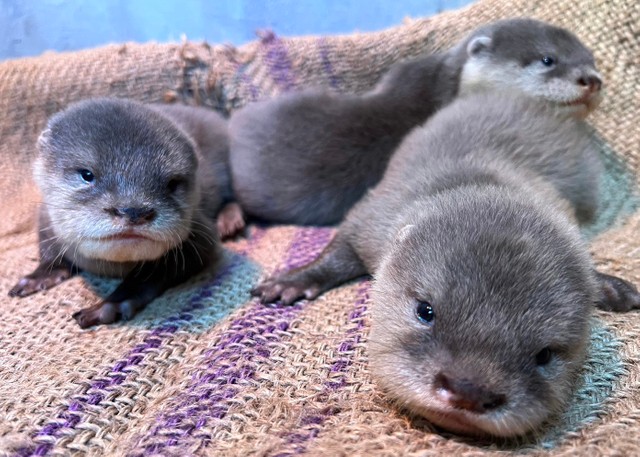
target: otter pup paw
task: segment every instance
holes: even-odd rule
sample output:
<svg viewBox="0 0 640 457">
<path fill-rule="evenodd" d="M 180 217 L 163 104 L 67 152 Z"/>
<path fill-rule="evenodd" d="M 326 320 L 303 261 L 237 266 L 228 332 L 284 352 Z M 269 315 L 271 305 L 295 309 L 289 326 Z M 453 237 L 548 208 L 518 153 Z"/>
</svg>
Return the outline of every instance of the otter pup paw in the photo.
<svg viewBox="0 0 640 457">
<path fill-rule="evenodd" d="M 251 290 L 251 295 L 260 297 L 260 302 L 264 304 L 273 303 L 279 301 L 284 305 L 292 305 L 297 299 L 304 298 L 309 300 L 316 298 L 322 290 L 321 285 L 316 281 L 302 275 L 292 275 L 288 272 L 265 280 Z"/>
<path fill-rule="evenodd" d="M 47 290 L 59 284 L 73 276 L 73 270 L 66 265 L 63 265 L 52 268 L 44 267 L 38 267 L 35 271 L 19 280 L 17 284 L 9 291 L 8 295 L 12 297 L 23 297 L 41 291 Z"/>
<path fill-rule="evenodd" d="M 97 325 L 104 324 L 110 324 L 122 320 L 131 320 L 145 305 L 133 300 L 125 300 L 121 302 L 115 302 L 105 301 L 96 305 L 81 310 L 71 315 L 82 329 Z"/>
<path fill-rule="evenodd" d="M 635 286 L 629 282 L 618 277 L 596 272 L 601 286 L 600 296 L 596 304 L 598 308 L 608 311 L 625 312 L 634 309 L 640 308 L 640 294 Z"/>
<path fill-rule="evenodd" d="M 230 238 L 240 233 L 245 227 L 245 223 L 243 211 L 238 203 L 233 202 L 227 204 L 222 208 L 217 217 L 217 228 L 221 239 Z"/>
</svg>

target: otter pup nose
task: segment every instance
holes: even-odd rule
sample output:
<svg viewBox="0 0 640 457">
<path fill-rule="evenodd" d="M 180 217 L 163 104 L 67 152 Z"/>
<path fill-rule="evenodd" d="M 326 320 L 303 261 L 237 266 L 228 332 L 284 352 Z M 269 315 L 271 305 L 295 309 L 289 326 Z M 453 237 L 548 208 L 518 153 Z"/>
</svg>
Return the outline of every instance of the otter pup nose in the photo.
<svg viewBox="0 0 640 457">
<path fill-rule="evenodd" d="M 505 395 L 495 393 L 483 386 L 475 382 L 465 378 L 459 379 L 452 375 L 441 372 L 436 375 L 434 385 L 437 395 L 449 403 L 452 407 L 482 414 L 498 408 L 507 402 Z"/>
<path fill-rule="evenodd" d="M 579 78 L 577 82 L 581 86 L 588 88 L 589 92 L 592 93 L 600 91 L 602 86 L 602 80 L 596 75 L 591 74 L 589 75 L 584 75 Z"/>
<path fill-rule="evenodd" d="M 126 207 L 124 208 L 109 208 L 105 209 L 106 212 L 117 218 L 126 218 L 128 223 L 135 225 L 139 225 L 153 221 L 157 214 L 155 209 L 151 207 Z"/>
</svg>

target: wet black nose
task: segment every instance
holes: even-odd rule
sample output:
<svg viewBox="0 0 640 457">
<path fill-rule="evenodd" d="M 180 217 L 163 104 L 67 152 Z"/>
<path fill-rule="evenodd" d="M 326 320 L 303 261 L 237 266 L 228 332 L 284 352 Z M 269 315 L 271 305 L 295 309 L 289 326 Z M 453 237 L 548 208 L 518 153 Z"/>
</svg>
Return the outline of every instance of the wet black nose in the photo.
<svg viewBox="0 0 640 457">
<path fill-rule="evenodd" d="M 130 224 L 138 225 L 150 222 L 156 217 L 156 209 L 149 207 L 129 207 L 125 208 L 112 208 L 106 209 L 107 212 L 115 217 L 126 218 Z"/>
<path fill-rule="evenodd" d="M 601 90 L 602 84 L 602 80 L 598 76 L 592 75 L 584 75 L 579 78 L 577 82 L 581 86 L 588 88 L 591 93 L 596 92 Z"/>
<path fill-rule="evenodd" d="M 447 394 L 448 402 L 455 408 L 462 409 L 482 414 L 498 408 L 506 403 L 506 399 L 505 395 L 496 393 L 468 379 L 456 379 L 454 376 L 441 372 L 435 376 L 434 384 L 436 389 L 443 389 Z"/>
</svg>

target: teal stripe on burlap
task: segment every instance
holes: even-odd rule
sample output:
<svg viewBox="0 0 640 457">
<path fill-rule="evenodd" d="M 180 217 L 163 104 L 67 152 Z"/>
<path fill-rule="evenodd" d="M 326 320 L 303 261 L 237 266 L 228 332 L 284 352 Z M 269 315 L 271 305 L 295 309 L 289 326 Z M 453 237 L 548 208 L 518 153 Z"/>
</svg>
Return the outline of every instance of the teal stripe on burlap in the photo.
<svg viewBox="0 0 640 457">
<path fill-rule="evenodd" d="M 590 345 L 584 370 L 569 407 L 557 422 L 551 424 L 537 441 L 536 447 L 540 447 L 548 449 L 553 448 L 569 433 L 577 431 L 603 416 L 607 408 L 607 401 L 613 392 L 617 381 L 625 372 L 620 353 L 623 343 L 619 341 L 611 330 L 605 326 L 600 319 L 593 318 L 590 339 Z"/>
<path fill-rule="evenodd" d="M 582 233 L 588 240 L 592 238 L 621 222 L 637 210 L 640 206 L 640 195 L 633 172 L 627 167 L 623 159 L 616 155 L 608 145 L 600 140 L 600 156 L 604 166 L 604 174 L 600 183 L 600 192 L 601 198 L 595 220 L 591 223 L 582 227 Z"/>
</svg>

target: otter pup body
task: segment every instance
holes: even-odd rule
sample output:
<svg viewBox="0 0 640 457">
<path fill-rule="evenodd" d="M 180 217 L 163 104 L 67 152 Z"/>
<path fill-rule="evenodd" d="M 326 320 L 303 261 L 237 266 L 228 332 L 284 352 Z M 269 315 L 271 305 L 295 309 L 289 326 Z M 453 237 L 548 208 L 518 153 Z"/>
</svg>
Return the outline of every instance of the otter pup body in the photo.
<svg viewBox="0 0 640 457">
<path fill-rule="evenodd" d="M 594 304 L 606 309 L 622 310 L 640 306 L 638 290 L 623 280 L 596 272 L 574 220 L 591 219 L 597 206 L 597 190 L 601 167 L 587 128 L 581 121 L 562 114 L 548 104 L 512 94 L 484 93 L 458 99 L 408 136 L 391 159 L 383 180 L 353 208 L 338 229 L 337 235 L 315 262 L 263 281 L 254 291 L 265 303 L 280 299 L 287 304 L 300 297 L 313 298 L 329 288 L 366 273 L 374 274 L 369 350 L 372 373 L 380 387 L 399 404 L 445 428 L 461 433 L 512 436 L 530 432 L 565 406 L 585 354 L 590 314 Z"/>
<path fill-rule="evenodd" d="M 182 282 L 217 260 L 219 253 L 218 236 L 213 218 L 224 199 L 229 186 L 224 169 L 217 169 L 215 164 L 224 159 L 227 149 L 224 121 L 212 113 L 200 113 L 211 123 L 209 132 L 195 132 L 195 118 L 186 107 L 153 106 L 120 99 L 94 99 L 80 102 L 53 116 L 38 141 L 38 154 L 34 167 L 34 176 L 42 194 L 39 217 L 40 263 L 35 271 L 23 278 L 9 293 L 13 296 L 23 296 L 52 287 L 73 275 L 78 269 L 101 275 L 124 277 L 123 281 L 103 302 L 73 314 L 81 327 L 111 323 L 121 318 L 129 319 L 167 289 Z M 187 130 L 200 140 L 199 148 Z"/>
<path fill-rule="evenodd" d="M 392 153 L 406 134 L 460 94 L 492 89 L 520 91 L 532 97 L 548 100 L 582 116 L 597 106 L 601 83 L 591 52 L 573 35 L 566 30 L 530 19 L 510 19 L 496 22 L 478 29 L 448 52 L 425 56 L 394 65 L 373 90 L 360 96 L 317 90 L 288 93 L 274 99 L 250 104 L 232 115 L 230 122 L 230 159 L 234 192 L 244 210 L 250 215 L 273 222 L 306 224 L 332 224 L 341 221 L 346 213 L 382 176 Z"/>
</svg>

